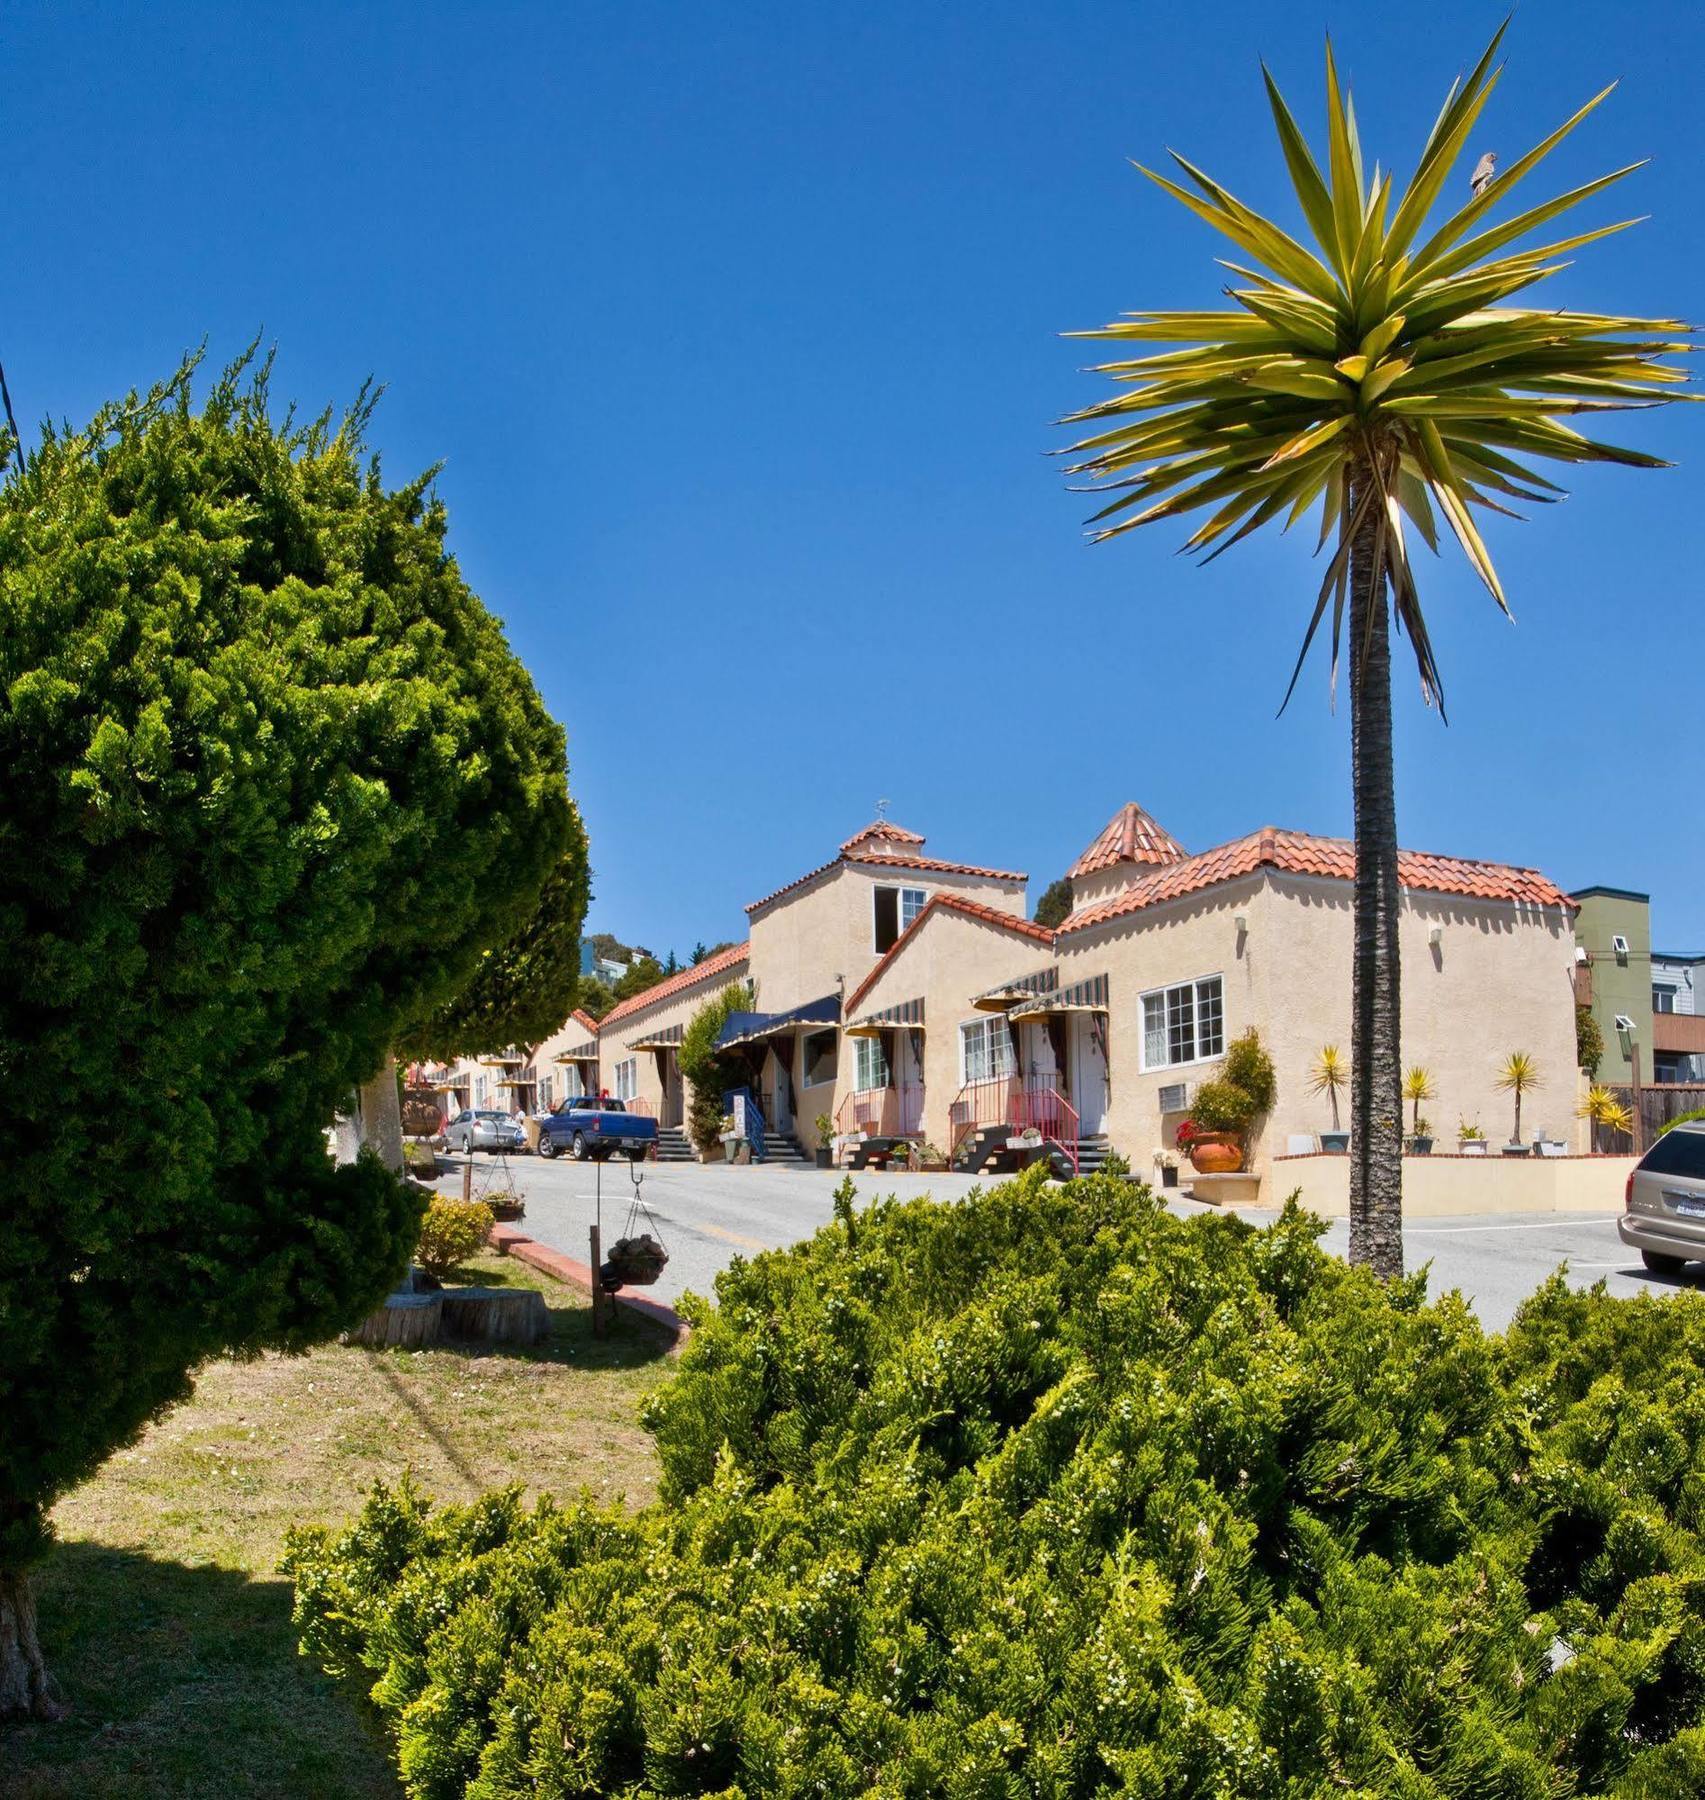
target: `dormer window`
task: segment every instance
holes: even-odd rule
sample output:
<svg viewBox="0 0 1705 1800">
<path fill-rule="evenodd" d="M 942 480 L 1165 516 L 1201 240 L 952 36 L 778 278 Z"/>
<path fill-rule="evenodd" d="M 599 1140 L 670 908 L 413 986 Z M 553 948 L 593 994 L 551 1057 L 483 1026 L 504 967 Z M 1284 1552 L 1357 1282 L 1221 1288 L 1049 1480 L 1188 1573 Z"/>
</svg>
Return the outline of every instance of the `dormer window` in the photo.
<svg viewBox="0 0 1705 1800">
<path fill-rule="evenodd" d="M 927 891 L 921 888 L 879 885 L 873 889 L 873 944 L 877 954 L 884 954 L 921 914 L 927 903 Z"/>
</svg>

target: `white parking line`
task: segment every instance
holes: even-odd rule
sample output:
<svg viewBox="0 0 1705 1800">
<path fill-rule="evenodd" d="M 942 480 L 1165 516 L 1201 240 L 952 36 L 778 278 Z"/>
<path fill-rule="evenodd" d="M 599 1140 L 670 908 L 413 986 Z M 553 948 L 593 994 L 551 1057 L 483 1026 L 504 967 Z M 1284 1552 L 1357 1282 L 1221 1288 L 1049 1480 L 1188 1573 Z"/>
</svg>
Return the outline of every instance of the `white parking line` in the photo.
<svg viewBox="0 0 1705 1800">
<path fill-rule="evenodd" d="M 1565 1229 L 1614 1221 L 1620 1214 L 1606 1213 L 1602 1214 L 1583 1214 L 1564 1220 L 1510 1224 L 1468 1226 L 1464 1227 L 1405 1227 L 1405 1236 L 1478 1234 L 1479 1233 Z"/>
</svg>

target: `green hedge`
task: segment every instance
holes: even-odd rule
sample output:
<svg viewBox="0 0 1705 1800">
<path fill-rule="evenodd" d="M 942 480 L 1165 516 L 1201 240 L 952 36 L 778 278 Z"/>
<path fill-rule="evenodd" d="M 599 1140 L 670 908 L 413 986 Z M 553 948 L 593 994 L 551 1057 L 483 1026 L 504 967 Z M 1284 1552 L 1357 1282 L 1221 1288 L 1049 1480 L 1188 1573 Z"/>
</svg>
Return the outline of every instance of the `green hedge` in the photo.
<svg viewBox="0 0 1705 1800">
<path fill-rule="evenodd" d="M 413 1795 L 1051 1797 L 1548 1800 L 1567 1795 L 1673 1800 L 1705 1791 L 1705 1568 L 1697 1536 L 1705 1493 L 1705 1298 L 1616 1301 L 1549 1283 L 1503 1339 L 1486 1335 L 1454 1293 L 1428 1304 L 1419 1278 L 1387 1288 L 1317 1249 L 1318 1225 L 1293 1209 L 1262 1233 L 1228 1217 L 1171 1218 L 1144 1189 L 1095 1177 L 1054 1188 L 1029 1175 L 956 1204 L 886 1202 L 856 1217 L 846 1203 L 812 1243 L 731 1268 L 648 1419 L 664 1465 L 664 1498 L 646 1514 L 524 1508 L 515 1493 L 439 1510 L 407 1488 L 378 1491 L 347 1534 L 297 1533 L 288 1553 L 306 1649 L 331 1670 L 368 1670 Z"/>
</svg>

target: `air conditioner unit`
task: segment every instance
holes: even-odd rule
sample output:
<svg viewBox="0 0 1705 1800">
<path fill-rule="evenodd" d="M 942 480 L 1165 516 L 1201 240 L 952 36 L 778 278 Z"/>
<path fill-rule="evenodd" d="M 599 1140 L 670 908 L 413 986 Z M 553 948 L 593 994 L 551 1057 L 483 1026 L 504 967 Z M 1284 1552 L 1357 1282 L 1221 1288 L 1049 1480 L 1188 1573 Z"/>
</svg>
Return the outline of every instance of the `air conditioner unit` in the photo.
<svg viewBox="0 0 1705 1800">
<path fill-rule="evenodd" d="M 1162 1113 L 1178 1112 L 1187 1110 L 1189 1103 L 1188 1083 L 1180 1082 L 1160 1087 L 1158 1095 L 1159 1109 Z"/>
<path fill-rule="evenodd" d="M 1630 948 L 1628 938 L 1621 934 L 1614 934 L 1612 938 L 1612 948 L 1618 959 L 1625 961 L 1628 957 Z"/>
</svg>

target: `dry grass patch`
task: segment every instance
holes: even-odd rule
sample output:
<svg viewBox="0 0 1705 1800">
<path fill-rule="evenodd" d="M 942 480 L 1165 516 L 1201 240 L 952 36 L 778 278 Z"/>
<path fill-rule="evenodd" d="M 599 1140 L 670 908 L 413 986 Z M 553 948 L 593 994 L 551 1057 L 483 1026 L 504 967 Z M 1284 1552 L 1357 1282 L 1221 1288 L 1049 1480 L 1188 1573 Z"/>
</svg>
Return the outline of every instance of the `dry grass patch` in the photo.
<svg viewBox="0 0 1705 1800">
<path fill-rule="evenodd" d="M 275 1574 L 286 1528 L 305 1521 L 343 1522 L 375 1481 L 413 1472 L 422 1490 L 455 1502 L 516 1482 L 538 1492 L 649 1502 L 657 1479 L 650 1441 L 637 1424 L 638 1403 L 667 1372 L 665 1335 L 626 1313 L 609 1341 L 593 1340 L 585 1298 L 512 1261 L 486 1257 L 468 1271 L 475 1281 L 541 1288 L 552 1306 L 553 1335 L 533 1349 L 462 1347 L 420 1352 L 324 1347 L 302 1356 L 210 1365 L 192 1402 L 170 1414 L 55 1510 L 60 1543 L 37 1574 L 42 1628 L 50 1663 L 76 1709 L 69 1724 L 0 1731 L 0 1793 L 32 1797 L 272 1795 L 322 1797 L 396 1795 L 389 1758 L 356 1693 L 319 1677 L 295 1651 L 288 1585 Z"/>
</svg>

